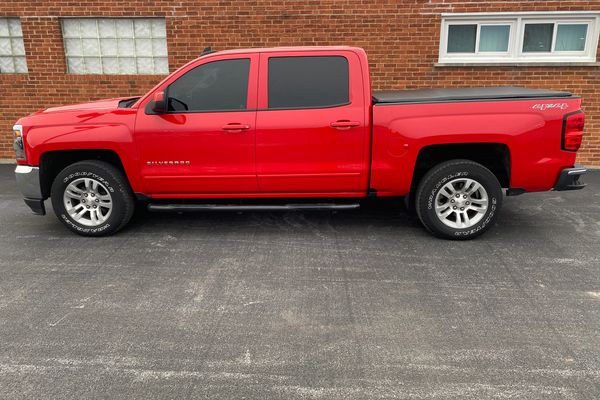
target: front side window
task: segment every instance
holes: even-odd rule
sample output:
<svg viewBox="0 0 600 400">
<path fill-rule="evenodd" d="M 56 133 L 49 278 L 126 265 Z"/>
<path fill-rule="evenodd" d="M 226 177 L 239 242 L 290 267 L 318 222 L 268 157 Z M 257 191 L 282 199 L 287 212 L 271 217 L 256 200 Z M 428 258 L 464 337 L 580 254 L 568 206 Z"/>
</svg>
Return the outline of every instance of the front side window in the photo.
<svg viewBox="0 0 600 400">
<path fill-rule="evenodd" d="M 25 55 L 24 41 L 19 18 L 10 18 L 0 17 L 0 73 L 27 73 L 28 71 Z"/>
<path fill-rule="evenodd" d="M 165 18 L 63 18 L 61 22 L 66 60 L 68 73 L 75 74 L 168 74 L 167 44 Z"/>
<path fill-rule="evenodd" d="M 192 69 L 180 77 L 168 87 L 167 91 L 169 111 L 179 112 L 224 111 L 245 110 L 247 106 L 247 99 L 250 64 L 250 59 L 232 59 L 209 62 Z"/>
<path fill-rule="evenodd" d="M 600 13 L 588 12 L 518 13 L 452 14 L 443 14 L 439 61 L 443 64 L 450 63 L 515 63 L 538 62 L 563 62 L 567 63 L 586 62 L 595 62 L 600 28 Z"/>
<path fill-rule="evenodd" d="M 268 63 L 268 105 L 269 109 L 296 108 L 319 108 L 343 105 L 349 103 L 349 70 L 347 58 L 340 56 L 300 56 L 296 57 L 270 57 Z"/>
</svg>

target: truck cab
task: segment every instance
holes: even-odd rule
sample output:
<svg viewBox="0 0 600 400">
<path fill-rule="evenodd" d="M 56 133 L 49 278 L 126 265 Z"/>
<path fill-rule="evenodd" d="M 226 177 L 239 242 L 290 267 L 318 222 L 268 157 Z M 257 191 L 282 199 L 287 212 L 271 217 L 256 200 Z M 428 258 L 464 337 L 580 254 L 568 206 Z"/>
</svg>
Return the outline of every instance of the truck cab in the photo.
<svg viewBox="0 0 600 400">
<path fill-rule="evenodd" d="M 510 194 L 553 189 L 578 189 L 584 186 L 579 179 L 586 170 L 574 164 L 583 131 L 584 117 L 580 109 L 581 99 L 566 92 L 512 88 L 494 88 L 372 92 L 367 55 L 361 48 L 338 46 L 235 50 L 207 54 L 181 67 L 142 97 L 111 99 L 77 105 L 49 108 L 20 119 L 15 126 L 16 176 L 27 203 L 37 214 L 45 214 L 44 199 L 51 198 L 56 215 L 70 229 L 83 235 L 98 236 L 117 232 L 129 221 L 137 199 L 146 202 L 151 210 L 171 210 L 311 208 L 346 208 L 358 206 L 364 197 L 405 197 L 431 232 L 441 237 L 460 239 L 476 237 L 492 225 L 502 202 L 502 187 Z M 427 185 L 438 184 L 448 193 L 441 195 Z M 280 199 L 279 205 L 269 202 L 260 203 L 259 199 Z M 241 200 L 255 199 L 251 204 L 240 206 Z M 455 179 L 442 181 L 444 174 Z"/>
</svg>

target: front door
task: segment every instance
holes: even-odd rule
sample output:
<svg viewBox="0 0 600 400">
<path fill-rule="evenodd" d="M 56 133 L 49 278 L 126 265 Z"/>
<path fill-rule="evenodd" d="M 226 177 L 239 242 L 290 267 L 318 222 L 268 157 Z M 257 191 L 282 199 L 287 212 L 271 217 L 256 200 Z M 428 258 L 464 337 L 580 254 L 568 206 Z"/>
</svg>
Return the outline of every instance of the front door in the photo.
<svg viewBox="0 0 600 400">
<path fill-rule="evenodd" d="M 136 122 L 135 136 L 140 156 L 142 178 L 145 192 L 150 195 L 174 195 L 182 197 L 206 194 L 254 193 L 258 191 L 255 164 L 255 148 L 256 90 L 258 55 L 241 56 L 223 55 L 209 58 L 185 69 L 176 77 L 165 85 L 164 90 L 169 110 L 162 114 L 153 114 L 150 107 L 141 107 Z"/>
<path fill-rule="evenodd" d="M 256 146 L 257 172 L 260 191 L 264 193 L 283 193 L 304 195 L 333 194 L 366 191 L 368 177 L 368 122 L 366 118 L 363 85 L 358 56 L 351 52 L 328 52 L 324 55 L 318 51 L 313 52 L 261 54 Z"/>
</svg>

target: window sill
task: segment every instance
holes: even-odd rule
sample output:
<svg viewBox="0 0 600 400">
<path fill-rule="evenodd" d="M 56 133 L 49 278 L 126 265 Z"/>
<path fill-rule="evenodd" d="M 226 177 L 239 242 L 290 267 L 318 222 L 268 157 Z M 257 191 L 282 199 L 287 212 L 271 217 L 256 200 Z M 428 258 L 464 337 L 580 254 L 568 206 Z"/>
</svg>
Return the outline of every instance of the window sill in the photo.
<svg viewBox="0 0 600 400">
<path fill-rule="evenodd" d="M 451 62 L 453 63 L 445 62 L 440 62 L 434 63 L 434 67 L 555 67 L 559 68 L 566 67 L 600 67 L 600 62 L 564 62 L 559 62 L 476 62 L 470 63 Z"/>
</svg>

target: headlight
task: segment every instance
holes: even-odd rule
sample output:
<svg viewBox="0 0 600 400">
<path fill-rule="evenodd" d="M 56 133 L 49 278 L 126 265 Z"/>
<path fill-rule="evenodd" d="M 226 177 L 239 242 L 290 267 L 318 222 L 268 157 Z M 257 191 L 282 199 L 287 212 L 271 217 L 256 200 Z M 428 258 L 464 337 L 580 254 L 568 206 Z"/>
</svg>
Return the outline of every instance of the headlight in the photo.
<svg viewBox="0 0 600 400">
<path fill-rule="evenodd" d="M 13 147 L 15 154 L 17 160 L 24 160 L 26 159 L 24 147 L 23 129 L 21 125 L 14 125 L 13 128 L 14 140 Z"/>
</svg>

